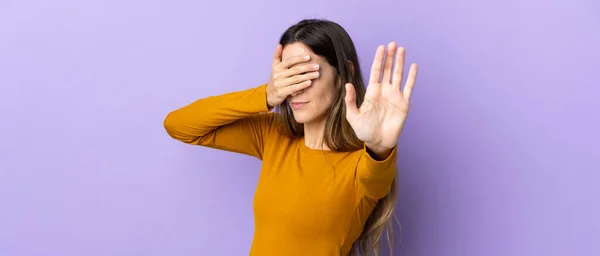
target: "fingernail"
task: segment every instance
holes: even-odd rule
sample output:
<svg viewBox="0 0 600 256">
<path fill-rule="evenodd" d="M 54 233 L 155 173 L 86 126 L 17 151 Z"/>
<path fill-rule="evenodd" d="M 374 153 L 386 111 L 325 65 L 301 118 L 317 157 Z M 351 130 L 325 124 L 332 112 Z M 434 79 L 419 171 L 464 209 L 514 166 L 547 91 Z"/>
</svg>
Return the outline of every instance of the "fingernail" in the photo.
<svg viewBox="0 0 600 256">
<path fill-rule="evenodd" d="M 315 69 L 319 69 L 319 65 L 317 64 L 316 64 L 312 67 Z"/>
<path fill-rule="evenodd" d="M 309 54 L 308 56 L 307 54 L 304 58 L 306 59 L 304 60 L 309 60 L 310 58 Z"/>
<path fill-rule="evenodd" d="M 314 77 L 318 77 L 319 76 L 319 72 L 315 72 L 313 75 Z"/>
</svg>

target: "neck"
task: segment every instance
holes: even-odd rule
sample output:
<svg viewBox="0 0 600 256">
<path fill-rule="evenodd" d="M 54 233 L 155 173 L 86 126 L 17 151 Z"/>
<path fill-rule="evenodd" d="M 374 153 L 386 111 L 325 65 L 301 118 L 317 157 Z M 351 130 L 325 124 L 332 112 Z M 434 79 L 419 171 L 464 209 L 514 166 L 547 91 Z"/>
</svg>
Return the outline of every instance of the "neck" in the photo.
<svg viewBox="0 0 600 256">
<path fill-rule="evenodd" d="M 317 149 L 330 150 L 324 142 L 325 119 L 321 121 L 316 121 L 304 124 L 304 142 L 307 147 L 313 149 Z"/>
</svg>

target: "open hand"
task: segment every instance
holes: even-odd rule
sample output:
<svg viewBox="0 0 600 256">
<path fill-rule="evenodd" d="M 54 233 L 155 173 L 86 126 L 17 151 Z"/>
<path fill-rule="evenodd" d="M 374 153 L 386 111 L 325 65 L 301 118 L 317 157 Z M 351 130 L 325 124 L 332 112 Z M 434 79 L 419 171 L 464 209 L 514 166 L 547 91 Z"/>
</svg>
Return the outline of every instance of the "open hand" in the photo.
<svg viewBox="0 0 600 256">
<path fill-rule="evenodd" d="M 320 75 L 318 71 L 320 67 L 316 64 L 307 63 L 310 59 L 310 55 L 304 55 L 294 56 L 282 61 L 281 59 L 282 53 L 282 47 L 280 43 L 277 47 L 273 57 L 271 76 L 266 88 L 267 100 L 267 104 L 269 107 L 274 107 L 282 103 L 290 95 L 311 86 L 312 80 L 318 78 Z"/>
<path fill-rule="evenodd" d="M 346 117 L 356 134 L 358 138 L 366 143 L 367 147 L 374 151 L 385 152 L 395 147 L 397 143 L 408 114 L 410 103 L 410 98 L 416 78 L 417 72 L 417 64 L 413 63 L 410 67 L 409 73 L 404 87 L 401 91 L 401 85 L 404 67 L 405 49 L 401 47 L 397 48 L 396 43 L 392 42 L 388 46 L 385 62 L 382 68 L 382 63 L 386 52 L 385 45 L 378 46 L 371 70 L 369 83 L 366 91 L 365 98 L 359 109 L 356 104 L 356 97 L 354 87 L 350 84 L 346 84 L 346 91 L 345 100 L 347 107 Z M 396 57 L 394 67 L 394 57 Z"/>
</svg>

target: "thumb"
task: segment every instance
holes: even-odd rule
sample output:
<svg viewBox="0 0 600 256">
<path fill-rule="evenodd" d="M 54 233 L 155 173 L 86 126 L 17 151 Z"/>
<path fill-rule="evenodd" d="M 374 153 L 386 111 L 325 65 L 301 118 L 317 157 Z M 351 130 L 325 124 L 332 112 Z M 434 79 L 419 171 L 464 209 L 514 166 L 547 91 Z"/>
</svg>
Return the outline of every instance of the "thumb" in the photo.
<svg viewBox="0 0 600 256">
<path fill-rule="evenodd" d="M 356 95 L 355 90 L 352 84 L 348 82 L 345 86 L 346 91 L 345 100 L 347 111 L 346 115 L 356 115 L 358 114 L 358 110 L 356 102 Z"/>
<path fill-rule="evenodd" d="M 272 61 L 272 65 L 274 66 L 279 63 L 281 62 L 282 49 L 282 45 L 280 44 L 278 44 L 274 53 Z"/>
</svg>

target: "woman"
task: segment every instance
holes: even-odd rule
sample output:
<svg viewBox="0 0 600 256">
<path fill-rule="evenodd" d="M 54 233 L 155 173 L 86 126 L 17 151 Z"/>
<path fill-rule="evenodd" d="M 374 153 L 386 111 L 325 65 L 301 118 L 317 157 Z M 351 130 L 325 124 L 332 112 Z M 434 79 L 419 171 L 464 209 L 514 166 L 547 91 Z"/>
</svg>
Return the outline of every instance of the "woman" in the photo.
<svg viewBox="0 0 600 256">
<path fill-rule="evenodd" d="M 408 113 L 410 98 L 417 72 L 416 64 L 411 65 L 405 87 L 401 89 L 405 50 L 390 42 L 387 49 L 383 46 L 378 46 L 372 67 L 368 86 L 365 90 L 356 51 L 352 41 L 346 31 L 336 23 L 325 20 L 303 20 L 288 29 L 282 36 L 273 59 L 271 78 L 267 83 L 249 89 L 203 98 L 170 113 L 163 122 L 170 137 L 186 143 L 250 155 L 262 160 L 262 167 L 254 201 L 255 233 L 249 255 L 352 255 L 359 252 L 375 251 L 384 226 L 390 224 L 395 202 L 396 166 L 396 145 Z"/>
</svg>

